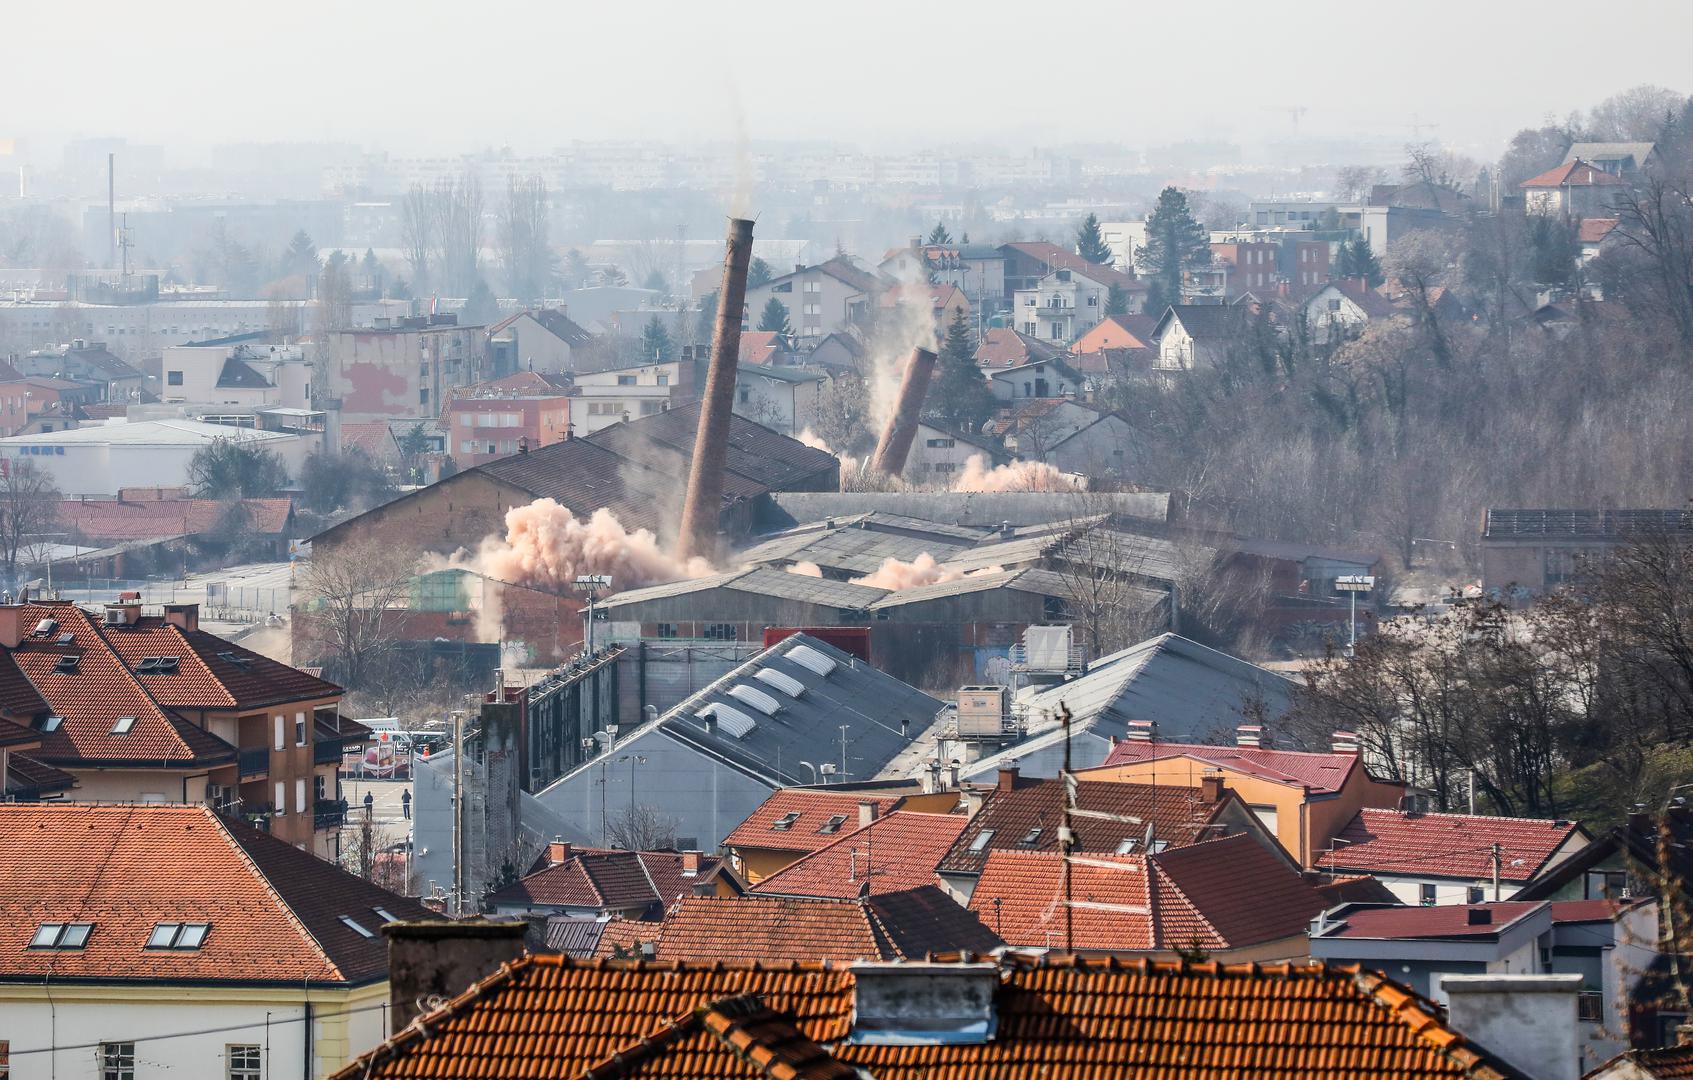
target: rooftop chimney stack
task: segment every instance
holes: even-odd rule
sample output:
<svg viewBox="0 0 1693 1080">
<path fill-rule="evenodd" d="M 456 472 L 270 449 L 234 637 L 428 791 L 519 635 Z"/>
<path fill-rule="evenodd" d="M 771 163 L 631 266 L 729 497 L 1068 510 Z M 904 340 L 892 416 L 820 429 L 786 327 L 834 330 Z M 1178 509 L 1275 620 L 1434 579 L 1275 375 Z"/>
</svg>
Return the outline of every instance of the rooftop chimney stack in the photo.
<svg viewBox="0 0 1693 1080">
<path fill-rule="evenodd" d="M 878 805 L 875 801 L 864 801 L 859 803 L 858 810 L 858 819 L 860 828 L 868 826 L 877 820 L 879 812 Z"/>
<path fill-rule="evenodd" d="M 875 452 L 874 468 L 885 475 L 897 477 L 902 473 L 919 423 L 920 413 L 938 358 L 934 352 L 923 348 L 915 348 L 907 362 L 895 409 L 882 434 Z"/>
<path fill-rule="evenodd" d="M 1221 775 L 1212 774 L 1201 776 L 1201 800 L 1206 803 L 1217 803 L 1223 798 L 1223 779 Z"/>
<path fill-rule="evenodd" d="M 571 843 L 556 840 L 549 843 L 547 857 L 549 866 L 556 866 L 568 861 L 571 855 Z"/>
<path fill-rule="evenodd" d="M 723 275 L 710 359 L 702 399 L 676 552 L 679 557 L 712 556 L 717 542 L 724 473 L 731 422 L 748 270 L 751 257 L 753 221 L 742 219 L 729 220 Z"/>
<path fill-rule="evenodd" d="M 391 922 L 381 929 L 389 941 L 389 977 L 391 992 L 390 1033 L 400 1032 L 419 1014 L 433 1009 L 522 954 L 527 926 L 525 922 L 496 922 L 480 920 L 442 921 Z"/>
<path fill-rule="evenodd" d="M 999 768 L 997 778 L 997 790 L 1002 791 L 1011 791 L 1016 788 L 1019 776 L 1019 768 Z"/>
<path fill-rule="evenodd" d="M 173 626 L 184 632 L 193 632 L 198 630 L 199 603 L 181 603 L 164 605 L 164 620 L 167 625 Z M 133 606 L 137 620 L 141 609 L 138 597 Z M 132 626 L 135 620 L 130 620 Z"/>
<path fill-rule="evenodd" d="M 1156 740 L 1157 724 L 1155 720 L 1130 720 L 1127 724 L 1126 740 L 1130 741 L 1143 742 L 1152 742 Z"/>
</svg>

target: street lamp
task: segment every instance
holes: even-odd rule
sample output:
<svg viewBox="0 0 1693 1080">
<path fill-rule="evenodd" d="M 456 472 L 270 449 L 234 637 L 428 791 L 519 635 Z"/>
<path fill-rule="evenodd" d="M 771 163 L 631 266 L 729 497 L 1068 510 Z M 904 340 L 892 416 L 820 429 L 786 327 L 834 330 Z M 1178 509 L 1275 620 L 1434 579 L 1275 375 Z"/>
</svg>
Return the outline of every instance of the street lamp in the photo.
<svg viewBox="0 0 1693 1080">
<path fill-rule="evenodd" d="M 583 575 L 575 578 L 573 584 L 577 590 L 586 592 L 588 601 L 584 648 L 585 654 L 591 656 L 593 652 L 594 604 L 598 590 L 611 590 L 612 578 L 607 575 Z"/>
</svg>

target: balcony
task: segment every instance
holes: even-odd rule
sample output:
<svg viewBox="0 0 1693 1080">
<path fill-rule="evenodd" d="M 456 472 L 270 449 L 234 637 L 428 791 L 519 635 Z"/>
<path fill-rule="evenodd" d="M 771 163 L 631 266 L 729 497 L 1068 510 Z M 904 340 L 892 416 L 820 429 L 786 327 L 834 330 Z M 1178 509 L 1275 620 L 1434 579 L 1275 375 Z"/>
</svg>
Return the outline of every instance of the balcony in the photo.
<svg viewBox="0 0 1693 1080">
<path fill-rule="evenodd" d="M 345 749 L 345 741 L 337 739 L 326 739 L 319 735 L 314 744 L 313 757 L 314 765 L 341 764 Z"/>
<path fill-rule="evenodd" d="M 240 780 L 246 780 L 268 776 L 268 769 L 271 752 L 268 747 L 242 748 L 238 752 L 238 770 Z"/>
<path fill-rule="evenodd" d="M 314 829 L 321 830 L 340 827 L 346 823 L 347 807 L 345 803 L 335 800 L 317 800 L 314 805 Z"/>
</svg>

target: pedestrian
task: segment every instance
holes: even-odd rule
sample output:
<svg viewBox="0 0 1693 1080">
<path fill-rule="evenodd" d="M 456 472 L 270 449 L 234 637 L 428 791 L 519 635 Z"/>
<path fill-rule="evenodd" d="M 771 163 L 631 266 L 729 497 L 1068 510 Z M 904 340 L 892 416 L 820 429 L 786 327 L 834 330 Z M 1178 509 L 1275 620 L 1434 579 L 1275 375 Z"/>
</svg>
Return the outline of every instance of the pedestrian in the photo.
<svg viewBox="0 0 1693 1080">
<path fill-rule="evenodd" d="M 368 791 L 363 800 L 366 813 L 367 820 L 373 819 L 374 799 L 373 793 Z"/>
<path fill-rule="evenodd" d="M 411 817 L 411 806 L 412 796 L 409 790 L 403 790 L 401 798 L 403 819 L 409 820 Z"/>
</svg>

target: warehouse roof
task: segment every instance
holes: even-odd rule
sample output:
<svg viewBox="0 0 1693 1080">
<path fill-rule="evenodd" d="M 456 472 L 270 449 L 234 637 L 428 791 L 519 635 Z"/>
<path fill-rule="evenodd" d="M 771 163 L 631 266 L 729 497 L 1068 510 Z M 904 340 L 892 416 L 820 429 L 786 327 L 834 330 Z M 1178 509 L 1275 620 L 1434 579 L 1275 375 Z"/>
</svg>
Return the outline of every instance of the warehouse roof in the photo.
<svg viewBox="0 0 1693 1080">
<path fill-rule="evenodd" d="M 774 528 L 867 512 L 880 512 L 956 525 L 996 528 L 1006 523 L 1017 526 L 1071 519 L 1105 512 L 1162 522 L 1168 519 L 1169 493 L 1025 492 L 965 493 L 951 492 L 814 492 L 786 491 L 772 493 L 767 503 L 767 527 Z"/>
<path fill-rule="evenodd" d="M 787 600 L 849 610 L 863 610 L 886 594 L 887 590 L 760 566 L 621 592 L 608 598 L 599 606 L 611 610 L 648 601 L 724 589 Z"/>
<path fill-rule="evenodd" d="M 0 441 L 4 445 L 46 444 L 119 445 L 129 447 L 156 446 L 200 446 L 219 440 L 247 443 L 272 443 L 299 438 L 294 434 L 228 426 L 184 419 L 164 419 L 103 424 L 75 429 L 15 436 Z"/>
</svg>

